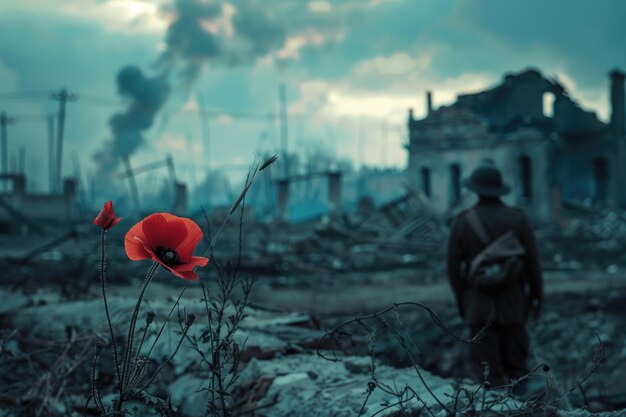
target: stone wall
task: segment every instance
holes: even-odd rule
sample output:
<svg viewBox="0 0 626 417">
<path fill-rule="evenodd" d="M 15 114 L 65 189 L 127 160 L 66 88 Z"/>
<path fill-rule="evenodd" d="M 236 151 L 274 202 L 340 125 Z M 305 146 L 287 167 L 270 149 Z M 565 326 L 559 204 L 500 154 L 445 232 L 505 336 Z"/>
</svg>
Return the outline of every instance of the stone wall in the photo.
<svg viewBox="0 0 626 417">
<path fill-rule="evenodd" d="M 505 182 L 512 187 L 512 192 L 504 198 L 505 203 L 523 206 L 535 222 L 547 222 L 552 218 L 551 195 L 551 187 L 549 179 L 551 147 L 549 141 L 532 131 L 519 131 L 503 138 L 496 138 L 458 143 L 453 147 L 437 146 L 422 147 L 416 146 L 411 148 L 407 174 L 409 182 L 428 196 L 434 209 L 442 214 L 451 210 L 458 204 L 467 191 L 462 188 L 460 200 L 456 191 L 460 185 L 456 183 L 469 176 L 471 172 L 486 160 L 490 160 L 502 171 Z M 425 171 L 429 177 L 430 185 L 425 184 Z M 529 174 L 524 178 L 524 170 Z"/>
</svg>

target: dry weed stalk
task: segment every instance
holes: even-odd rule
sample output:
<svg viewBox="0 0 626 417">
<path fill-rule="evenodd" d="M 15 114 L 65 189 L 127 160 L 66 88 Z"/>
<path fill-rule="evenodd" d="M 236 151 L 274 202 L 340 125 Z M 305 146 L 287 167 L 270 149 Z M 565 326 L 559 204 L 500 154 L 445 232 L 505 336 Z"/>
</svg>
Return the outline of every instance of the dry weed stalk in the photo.
<svg viewBox="0 0 626 417">
<path fill-rule="evenodd" d="M 216 416 L 230 416 L 230 392 L 238 378 L 238 369 L 241 347 L 234 341 L 234 333 L 239 323 L 245 316 L 244 310 L 252 287 L 252 281 L 238 279 L 241 259 L 243 215 L 246 195 L 259 171 L 266 168 L 276 160 L 276 154 L 266 161 L 257 163 L 249 172 L 243 189 L 233 204 L 223 223 L 212 238 L 209 230 L 209 245 L 203 256 L 213 253 L 213 246 L 230 217 L 241 207 L 239 230 L 239 247 L 237 264 L 233 267 L 229 262 L 223 267 L 216 259 L 212 263 L 218 272 L 218 292 L 214 295 L 201 283 L 209 328 L 201 335 L 200 342 L 209 344 L 209 357 L 203 354 L 196 337 L 189 337 L 189 330 L 196 318 L 192 312 L 178 322 L 181 326 L 180 337 L 172 354 L 154 370 L 149 369 L 150 357 L 174 311 L 177 307 L 188 286 L 187 281 L 157 333 L 146 354 L 142 354 L 142 349 L 155 314 L 151 312 L 147 313 L 139 344 L 136 348 L 137 322 L 145 291 L 156 274 L 159 263 L 154 262 L 148 270 L 132 313 L 124 350 L 120 350 L 116 343 L 116 336 L 110 316 L 106 294 L 106 234 L 108 227 L 103 227 L 101 241 L 101 295 L 103 300 L 114 362 L 117 394 L 110 407 L 103 402 L 99 382 L 99 361 L 104 345 L 98 342 L 93 358 L 91 373 L 91 390 L 84 408 L 86 414 L 92 400 L 100 417 L 124 416 L 130 413 L 123 405 L 136 398 L 141 398 L 147 403 L 153 403 L 156 413 L 169 416 L 177 413 L 169 401 L 152 396 L 148 391 L 163 368 L 175 357 L 185 340 L 189 340 L 192 346 L 200 355 L 203 362 L 207 364 L 211 382 L 207 390 L 208 394 L 207 415 Z M 236 297 L 238 290 L 244 296 Z M 234 308 L 234 314 L 230 314 L 229 308 Z"/>
<path fill-rule="evenodd" d="M 345 353 L 345 340 L 353 338 L 355 328 L 363 330 L 368 340 L 371 360 L 371 374 L 365 390 L 365 395 L 358 416 L 364 416 L 371 396 L 375 389 L 379 389 L 395 399 L 381 404 L 379 410 L 369 416 L 374 417 L 391 409 L 398 410 L 393 416 L 418 416 L 424 412 L 433 417 L 437 414 L 428 406 L 424 396 L 430 396 L 448 417 L 460 414 L 471 416 L 530 416 L 557 405 L 578 388 L 592 375 L 596 372 L 602 361 L 602 342 L 597 335 L 598 343 L 596 347 L 591 369 L 565 393 L 559 394 L 552 380 L 548 379 L 545 389 L 527 397 L 520 401 L 517 393 L 533 375 L 550 372 L 548 364 L 540 364 L 526 375 L 505 385 L 492 387 L 489 381 L 489 372 L 487 367 L 483 382 L 472 388 L 459 386 L 453 394 L 445 394 L 446 399 L 439 398 L 429 386 L 415 357 L 418 350 L 413 340 L 406 331 L 399 312 L 400 307 L 418 308 L 426 311 L 433 322 L 444 333 L 460 343 L 472 344 L 480 343 L 486 330 L 492 323 L 493 315 L 477 335 L 472 338 L 460 336 L 450 331 L 432 309 L 423 304 L 415 302 L 395 303 L 389 307 L 375 313 L 356 317 L 343 322 L 326 332 L 318 342 L 317 353 L 321 358 L 331 361 L 339 361 L 338 353 Z M 386 381 L 379 380 L 376 374 L 375 342 L 381 333 L 393 337 L 409 359 L 421 388 L 408 385 L 398 387 L 395 380 L 390 384 Z M 321 346 L 332 341 L 334 348 L 331 356 L 322 353 Z M 393 314 L 393 320 L 387 319 L 389 314 Z"/>
<path fill-rule="evenodd" d="M 243 234 L 243 219 L 246 195 L 259 169 L 259 165 L 247 175 L 245 187 L 229 212 L 228 217 L 240 208 L 238 229 L 239 229 L 237 258 L 234 265 L 230 260 L 223 264 L 215 258 L 211 244 L 209 248 L 209 255 L 213 261 L 212 264 L 217 274 L 214 287 L 212 291 L 201 283 L 207 321 L 206 326 L 200 335 L 186 336 L 192 347 L 198 354 L 202 364 L 209 373 L 209 384 L 201 390 L 206 392 L 206 401 L 205 416 L 218 417 L 232 416 L 237 411 L 233 399 L 233 391 L 239 378 L 239 368 L 243 344 L 240 346 L 235 339 L 235 333 L 241 322 L 246 316 L 246 309 L 253 284 L 251 280 L 239 277 L 242 256 Z M 207 239 L 214 243 L 215 237 L 211 238 L 211 226 L 207 215 L 203 208 L 207 229 Z M 218 231 L 222 230 L 225 221 Z"/>
<path fill-rule="evenodd" d="M 90 347 L 93 342 L 93 336 L 83 336 L 77 333 L 73 327 L 66 328 L 68 339 L 62 342 L 48 341 L 20 336 L 16 329 L 0 339 L 0 362 L 2 366 L 12 370 L 12 372 L 3 372 L 5 383 L 0 391 L 0 402 L 4 404 L 13 403 L 12 410 L 20 415 L 37 416 L 62 416 L 67 414 L 67 410 L 73 409 L 74 403 L 72 395 L 74 386 L 68 384 L 82 371 L 84 364 L 89 360 Z M 14 342 L 23 345 L 38 347 L 30 352 L 23 352 L 4 347 Z"/>
</svg>

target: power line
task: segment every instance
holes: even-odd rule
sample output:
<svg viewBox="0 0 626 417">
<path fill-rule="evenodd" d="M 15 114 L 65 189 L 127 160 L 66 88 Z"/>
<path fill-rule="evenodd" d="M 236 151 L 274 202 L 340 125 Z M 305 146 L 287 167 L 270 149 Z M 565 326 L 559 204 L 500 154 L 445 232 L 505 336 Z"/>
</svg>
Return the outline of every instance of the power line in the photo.
<svg viewBox="0 0 626 417">
<path fill-rule="evenodd" d="M 8 101 L 13 100 L 30 100 L 38 98 L 45 98 L 49 91 L 17 91 L 15 92 L 8 92 L 0 93 L 0 100 Z"/>
<path fill-rule="evenodd" d="M 220 109 L 201 107 L 193 109 L 167 108 L 159 109 L 154 106 L 140 105 L 135 102 L 126 102 L 123 100 L 114 100 L 98 96 L 81 94 L 81 100 L 92 104 L 115 107 L 125 105 L 132 105 L 134 111 L 140 111 L 152 113 L 158 111 L 174 113 L 191 114 L 200 114 L 206 116 L 222 116 L 224 115 L 235 118 L 241 118 L 266 120 L 270 118 L 277 118 L 276 112 L 259 112 L 225 109 Z"/>
<path fill-rule="evenodd" d="M 288 118 L 287 114 L 286 91 L 286 84 L 281 84 L 279 88 L 280 120 L 280 124 L 281 128 L 280 132 L 281 142 L 281 150 L 284 156 L 283 162 L 284 166 L 285 174 L 285 178 L 289 177 L 289 167 L 288 144 Z"/>
<path fill-rule="evenodd" d="M 160 112 L 173 114 L 186 115 L 195 115 L 200 114 L 206 117 L 228 117 L 241 120 L 256 120 L 260 121 L 279 120 L 281 112 L 271 111 L 251 111 L 236 109 L 210 108 L 202 106 L 194 108 L 188 108 L 172 107 L 159 109 L 154 106 L 139 104 L 135 101 L 120 99 L 113 99 L 89 93 L 80 93 L 81 102 L 103 106 L 115 107 L 124 106 L 132 106 L 133 111 L 142 111 L 152 113 Z M 44 98 L 51 93 L 44 91 L 27 91 L 25 92 L 10 92 L 0 93 L 0 100 L 30 100 Z M 343 116 L 336 118 L 327 118 L 334 123 L 342 123 L 341 119 L 350 119 L 359 125 L 364 125 L 375 126 L 381 129 L 390 124 L 384 120 L 379 122 L 367 119 L 363 120 L 362 116 Z M 307 112 L 297 111 L 290 111 L 286 110 L 287 117 L 297 120 L 306 120 L 317 119 L 324 122 L 324 118 Z"/>
<path fill-rule="evenodd" d="M 32 113 L 28 114 L 14 114 L 13 117 L 18 121 L 21 123 L 24 122 L 38 121 L 42 121 L 46 119 L 46 117 L 50 114 L 40 113 Z"/>
<path fill-rule="evenodd" d="M 134 111 L 154 112 L 157 110 L 174 114 L 200 114 L 207 117 L 213 117 L 226 116 L 238 119 L 263 120 L 263 121 L 280 119 L 282 112 L 269 111 L 265 112 L 261 111 L 250 111 L 237 109 L 217 108 L 211 108 L 201 105 L 195 108 L 187 108 L 173 107 L 157 109 L 153 106 L 141 105 L 133 101 L 117 100 L 91 94 L 86 94 L 80 93 L 81 101 L 88 102 L 92 104 L 115 107 L 115 106 L 132 105 Z M 307 112 L 297 111 L 290 111 L 286 110 L 286 114 L 289 118 L 305 120 L 320 118 Z M 343 116 L 343 118 L 349 118 L 359 122 L 359 124 L 378 125 L 382 128 L 388 122 L 377 122 L 362 120 L 362 116 Z"/>
</svg>

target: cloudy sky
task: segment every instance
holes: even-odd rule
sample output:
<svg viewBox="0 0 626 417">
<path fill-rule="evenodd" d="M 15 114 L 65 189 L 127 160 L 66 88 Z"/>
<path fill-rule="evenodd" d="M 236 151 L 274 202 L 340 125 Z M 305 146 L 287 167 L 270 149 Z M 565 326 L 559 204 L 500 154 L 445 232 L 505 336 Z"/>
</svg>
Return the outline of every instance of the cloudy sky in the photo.
<svg viewBox="0 0 626 417">
<path fill-rule="evenodd" d="M 425 112 L 425 90 L 433 90 L 435 106 L 452 103 L 458 93 L 477 91 L 498 83 L 506 72 L 516 72 L 531 66 L 560 79 L 583 108 L 595 110 L 603 121 L 608 118 L 608 71 L 616 67 L 626 70 L 626 2 L 619 0 L 333 0 L 206 0 L 0 0 L 0 109 L 17 118 L 9 128 L 10 155 L 26 146 L 28 170 L 42 188 L 46 166 L 47 128 L 45 116 L 56 111 L 57 105 L 46 93 L 64 87 L 78 95 L 78 100 L 68 104 L 64 164 L 65 173 L 72 174 L 76 158 L 85 170 L 115 172 L 120 153 L 130 152 L 133 165 L 156 160 L 171 152 L 183 177 L 191 176 L 193 164 L 199 177 L 208 165 L 236 171 L 237 165 L 251 161 L 254 153 L 264 154 L 280 148 L 279 85 L 285 83 L 289 117 L 289 149 L 304 157 L 321 149 L 359 163 L 402 167 L 407 160 L 402 144 L 406 136 L 405 123 L 409 106 L 420 116 Z M 198 111 L 205 108 L 209 126 L 208 145 Z"/>
</svg>

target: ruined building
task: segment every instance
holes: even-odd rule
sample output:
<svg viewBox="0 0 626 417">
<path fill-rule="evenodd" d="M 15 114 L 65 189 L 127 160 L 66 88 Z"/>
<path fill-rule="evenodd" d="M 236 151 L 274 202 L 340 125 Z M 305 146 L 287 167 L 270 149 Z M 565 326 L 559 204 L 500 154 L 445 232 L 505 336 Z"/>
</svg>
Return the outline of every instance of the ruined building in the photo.
<svg viewBox="0 0 626 417">
<path fill-rule="evenodd" d="M 23 174 L 9 173 L 0 175 L 0 186 L 4 186 L 0 193 L 0 235 L 9 234 L 37 233 L 43 235 L 45 226 L 67 224 L 78 220 L 78 210 L 76 198 L 77 190 L 76 180 L 64 179 L 62 193 L 31 193 L 26 190 L 26 178 Z"/>
<path fill-rule="evenodd" d="M 536 222 L 547 222 L 559 215 L 562 201 L 572 201 L 606 205 L 616 208 L 626 208 L 626 171 L 624 73 L 614 69 L 609 75 L 610 84 L 611 118 L 609 125 L 600 121 L 594 113 L 581 109 L 557 80 L 549 79 L 533 68 L 516 74 L 507 74 L 501 84 L 482 92 L 458 96 L 453 105 L 432 109 L 431 94 L 427 93 L 428 115 L 417 121 L 410 110 L 408 124 L 409 134 L 407 179 L 427 196 L 436 210 L 442 213 L 450 213 L 463 199 L 462 179 L 481 163 L 492 162 L 502 170 L 506 182 L 512 186 L 513 192 L 505 198 L 506 202 L 523 206 Z"/>
</svg>

